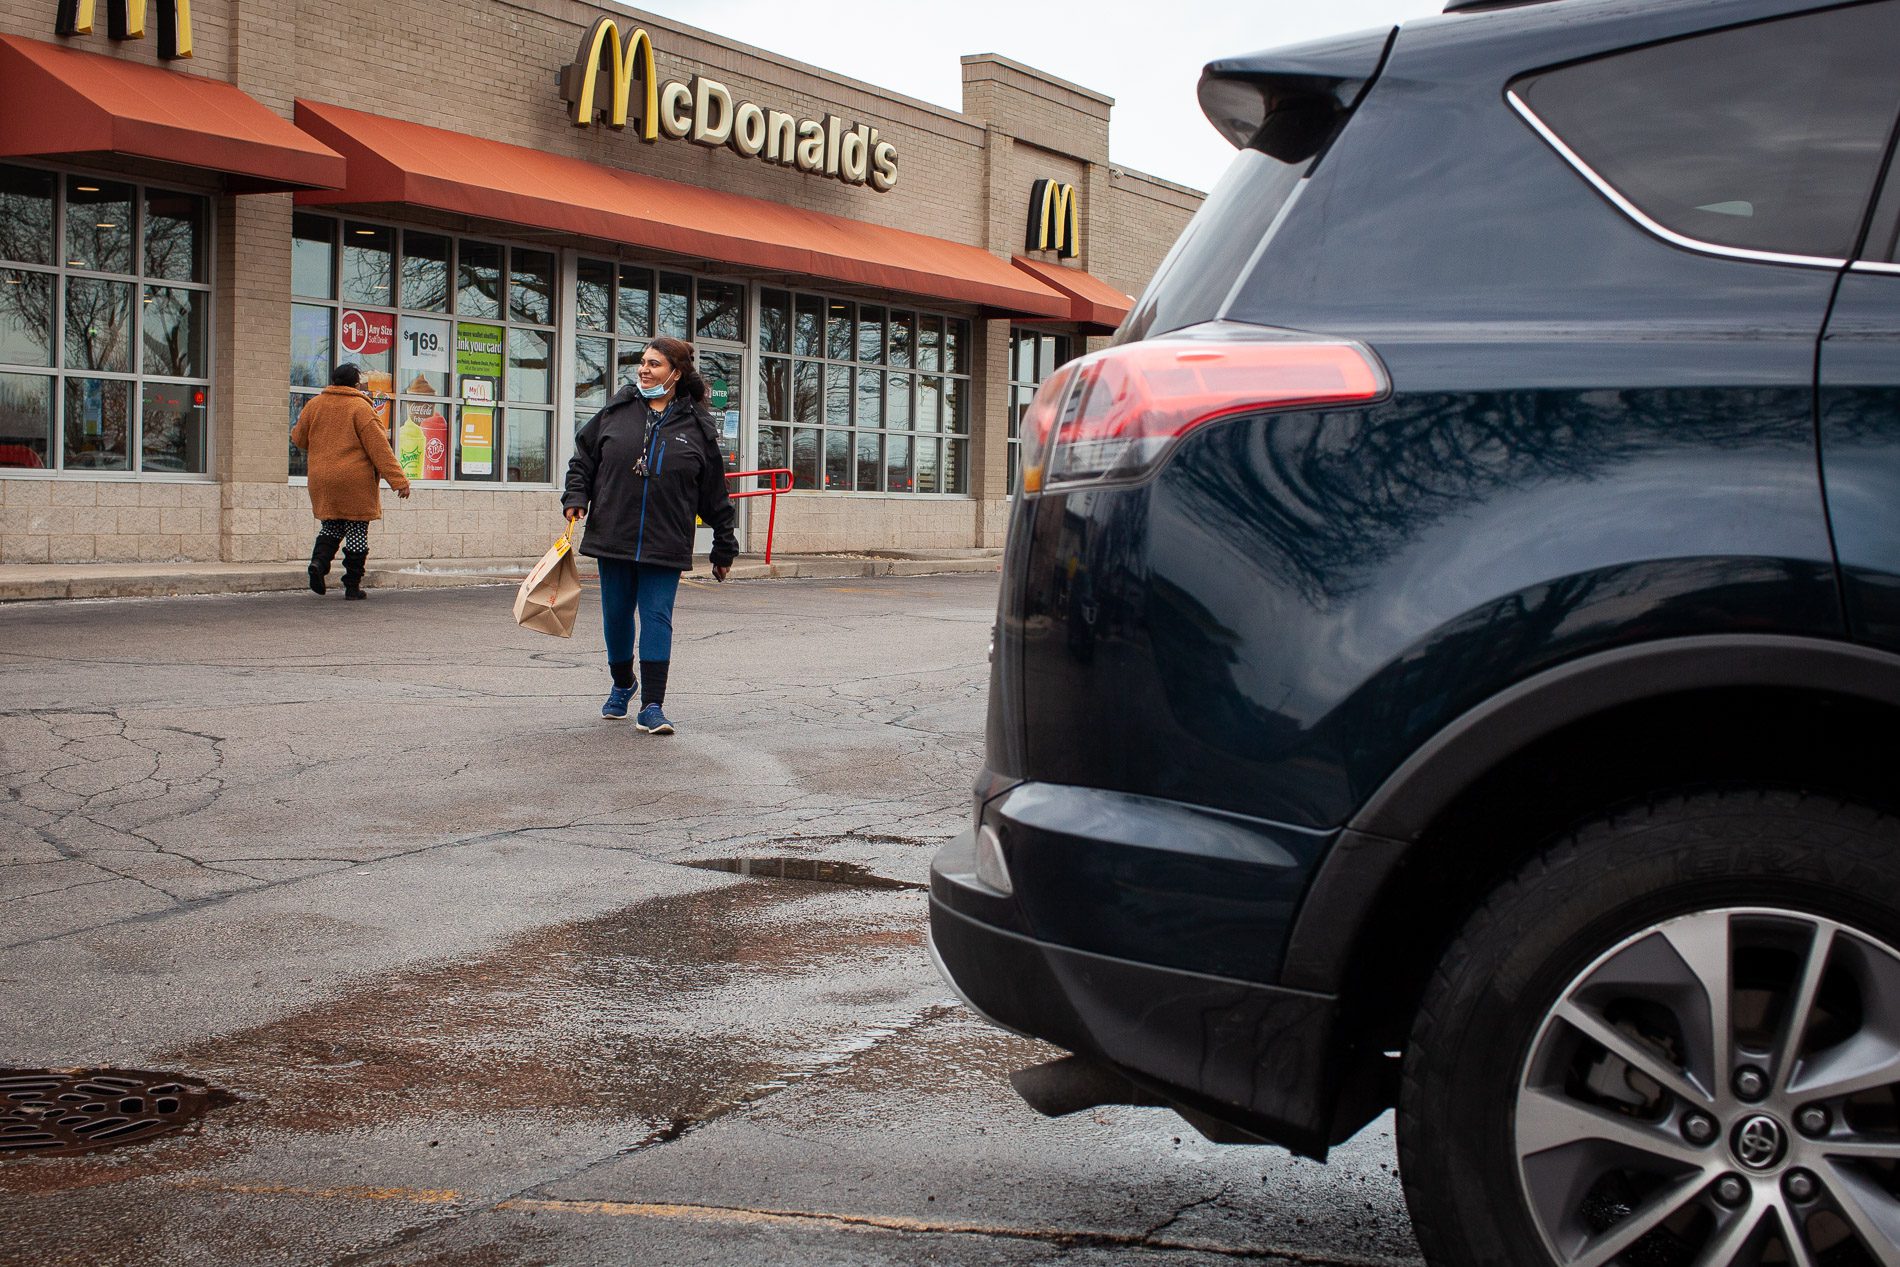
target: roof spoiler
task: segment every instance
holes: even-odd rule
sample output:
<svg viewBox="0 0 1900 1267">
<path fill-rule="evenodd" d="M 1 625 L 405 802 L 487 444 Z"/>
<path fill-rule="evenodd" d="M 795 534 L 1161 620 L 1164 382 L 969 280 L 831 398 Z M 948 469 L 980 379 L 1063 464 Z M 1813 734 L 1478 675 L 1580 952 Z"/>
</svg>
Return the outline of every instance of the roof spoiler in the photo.
<svg viewBox="0 0 1900 1267">
<path fill-rule="evenodd" d="M 1338 130 L 1381 68 L 1398 28 L 1392 28 L 1210 62 L 1199 80 L 1198 97 L 1204 113 L 1217 130 L 1238 149 L 1256 149 L 1284 162 L 1299 162 L 1314 157 Z"/>
</svg>

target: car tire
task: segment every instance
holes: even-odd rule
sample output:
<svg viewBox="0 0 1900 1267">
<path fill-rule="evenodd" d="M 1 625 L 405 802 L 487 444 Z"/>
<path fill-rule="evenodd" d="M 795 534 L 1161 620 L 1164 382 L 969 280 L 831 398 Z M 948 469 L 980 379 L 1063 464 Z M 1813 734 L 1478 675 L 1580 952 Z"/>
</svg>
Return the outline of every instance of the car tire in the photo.
<svg viewBox="0 0 1900 1267">
<path fill-rule="evenodd" d="M 1726 1267 L 1763 1263 L 1892 1264 L 1900 1258 L 1900 821 L 1864 807 L 1783 790 L 1753 789 L 1688 794 L 1607 815 L 1545 850 L 1489 895 L 1447 949 L 1423 995 L 1405 1056 L 1397 1129 L 1402 1177 L 1421 1246 L 1433 1267 L 1529 1267 L 1533 1264 Z"/>
</svg>

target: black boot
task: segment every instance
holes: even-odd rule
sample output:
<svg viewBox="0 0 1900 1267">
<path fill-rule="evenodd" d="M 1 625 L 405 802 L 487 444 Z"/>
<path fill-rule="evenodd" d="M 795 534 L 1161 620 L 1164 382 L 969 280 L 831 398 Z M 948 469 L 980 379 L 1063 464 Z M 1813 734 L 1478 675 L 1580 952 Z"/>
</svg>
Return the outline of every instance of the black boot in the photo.
<svg viewBox="0 0 1900 1267">
<path fill-rule="evenodd" d="M 319 535 L 315 540 L 308 571 L 310 590 L 320 596 L 326 593 L 325 581 L 331 564 L 342 542 L 342 537 Z"/>
<path fill-rule="evenodd" d="M 367 558 L 367 552 L 354 552 L 346 550 L 343 553 L 344 564 L 343 575 L 345 599 L 363 599 L 367 597 L 361 587 Z"/>
</svg>

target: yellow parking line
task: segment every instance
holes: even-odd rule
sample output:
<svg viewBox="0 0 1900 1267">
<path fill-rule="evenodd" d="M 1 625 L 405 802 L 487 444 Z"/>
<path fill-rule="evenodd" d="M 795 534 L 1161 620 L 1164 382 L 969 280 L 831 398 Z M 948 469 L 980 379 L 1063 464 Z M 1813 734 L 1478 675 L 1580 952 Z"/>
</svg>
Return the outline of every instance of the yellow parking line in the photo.
<svg viewBox="0 0 1900 1267">
<path fill-rule="evenodd" d="M 997 1225 L 887 1216 L 674 1203 L 509 1198 L 490 1206 L 496 1211 L 673 1220 L 722 1225 L 823 1227 L 853 1231 L 989 1237 L 1080 1247 L 1115 1248 L 1161 1252 L 1197 1252 L 1214 1256 L 1259 1259 L 1318 1267 L 1400 1267 L 1396 1260 L 1322 1255 L 1296 1249 L 1226 1244 L 1210 1241 L 1159 1239 L 1124 1232 Z M 237 1195 L 288 1196 L 317 1200 L 368 1201 L 430 1205 L 455 1204 L 479 1199 L 458 1190 L 366 1186 L 310 1187 L 292 1185 L 227 1183 L 204 1179 L 172 1179 L 173 1186 Z"/>
<path fill-rule="evenodd" d="M 466 1195 L 454 1189 L 422 1189 L 365 1185 L 315 1188 L 295 1185 L 229 1183 L 206 1179 L 181 1178 L 171 1181 L 177 1187 L 237 1195 L 286 1195 L 321 1200 L 373 1201 L 418 1204 L 451 1204 L 463 1201 Z"/>
<path fill-rule="evenodd" d="M 891 1216 L 852 1215 L 829 1212 L 761 1209 L 690 1204 L 536 1199 L 517 1198 L 498 1203 L 500 1210 L 689 1220 L 699 1222 L 756 1225 L 812 1224 L 918 1233 L 951 1234 L 1065 1239 L 1078 1234 L 1056 1230 L 942 1222 Z"/>
</svg>

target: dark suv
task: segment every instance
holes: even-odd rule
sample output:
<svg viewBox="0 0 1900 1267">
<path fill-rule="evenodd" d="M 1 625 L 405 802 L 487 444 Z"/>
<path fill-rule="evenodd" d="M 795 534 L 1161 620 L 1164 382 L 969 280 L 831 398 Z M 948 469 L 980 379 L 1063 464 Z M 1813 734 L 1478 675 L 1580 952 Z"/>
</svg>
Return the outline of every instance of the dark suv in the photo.
<svg viewBox="0 0 1900 1267">
<path fill-rule="evenodd" d="M 1370 35 L 1212 63 L 1199 90 L 1207 115 L 1241 152 L 1109 346 L 1047 380 L 1025 419 L 1024 491 L 1012 509 L 975 827 L 935 860 L 931 943 L 949 979 L 989 1019 L 1075 1053 L 1013 1080 L 1045 1112 L 1122 1102 L 1169 1105 L 1215 1140 L 1276 1143 L 1316 1158 L 1395 1103 L 1404 1183 L 1426 1257 L 1436 1265 L 1900 1264 L 1900 695 L 1900 166 L 1900 2 L 1823 5 L 1753 0 L 1571 0 L 1503 6 L 1458 2 L 1443 16 Z"/>
</svg>

